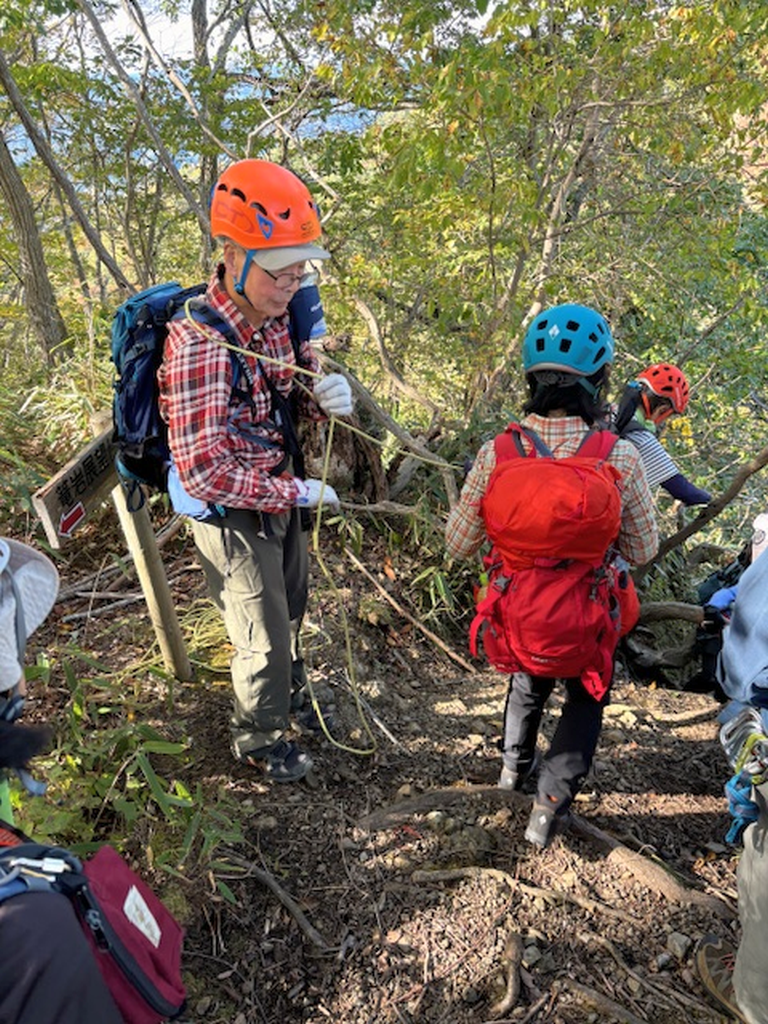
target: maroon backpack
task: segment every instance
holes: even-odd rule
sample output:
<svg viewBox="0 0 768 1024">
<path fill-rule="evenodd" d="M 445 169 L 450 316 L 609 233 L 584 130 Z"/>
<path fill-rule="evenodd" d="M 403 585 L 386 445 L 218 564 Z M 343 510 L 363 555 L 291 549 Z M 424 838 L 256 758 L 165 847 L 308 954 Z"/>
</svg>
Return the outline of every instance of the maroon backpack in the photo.
<svg viewBox="0 0 768 1024">
<path fill-rule="evenodd" d="M 186 994 L 181 975 L 182 928 L 151 889 L 111 846 L 103 846 L 84 863 L 67 850 L 32 842 L 5 822 L 0 822 L 0 902 L 28 892 L 57 892 L 69 897 L 91 947 L 99 969 L 125 1024 L 157 1024 L 177 1017 L 185 1008 Z"/>
</svg>

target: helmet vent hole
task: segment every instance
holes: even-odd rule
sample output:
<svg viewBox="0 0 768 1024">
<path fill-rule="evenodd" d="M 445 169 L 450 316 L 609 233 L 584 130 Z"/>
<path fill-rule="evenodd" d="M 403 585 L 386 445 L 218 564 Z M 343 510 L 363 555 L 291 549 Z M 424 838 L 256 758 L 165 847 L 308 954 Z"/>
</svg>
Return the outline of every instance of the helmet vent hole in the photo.
<svg viewBox="0 0 768 1024">
<path fill-rule="evenodd" d="M 243 201 L 246 201 L 246 196 L 240 189 L 234 188 L 231 190 L 231 194 L 239 198 Z"/>
<path fill-rule="evenodd" d="M 601 346 L 601 347 L 596 354 L 594 358 L 594 363 L 599 363 L 603 358 L 606 352 L 605 346 Z"/>
<path fill-rule="evenodd" d="M 290 218 L 291 212 L 290 207 L 284 211 L 277 213 L 277 217 L 282 220 L 286 221 Z"/>
<path fill-rule="evenodd" d="M 567 353 L 570 351 L 572 344 L 572 338 L 563 337 L 560 342 L 559 348 L 562 353 Z"/>
<path fill-rule="evenodd" d="M 540 353 L 545 351 L 545 339 L 542 337 L 537 337 L 535 344 L 536 351 Z"/>
<path fill-rule="evenodd" d="M 265 217 L 268 216 L 266 208 L 260 203 L 256 201 L 251 203 L 251 207 L 257 210 L 261 214 Z"/>
<path fill-rule="evenodd" d="M 572 320 L 569 320 L 566 325 L 566 330 L 576 333 L 580 330 L 580 325 L 576 322 Z"/>
</svg>

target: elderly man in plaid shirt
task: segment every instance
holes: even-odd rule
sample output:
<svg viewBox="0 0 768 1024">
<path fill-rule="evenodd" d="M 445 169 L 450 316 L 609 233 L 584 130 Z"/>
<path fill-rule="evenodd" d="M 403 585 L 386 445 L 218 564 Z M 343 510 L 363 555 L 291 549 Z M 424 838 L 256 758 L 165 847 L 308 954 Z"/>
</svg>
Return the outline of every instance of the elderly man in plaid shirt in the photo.
<svg viewBox="0 0 768 1024">
<path fill-rule="evenodd" d="M 608 410 L 600 401 L 614 353 L 613 337 L 602 315 L 587 307 L 569 304 L 549 308 L 536 317 L 524 338 L 523 359 L 530 395 L 522 425 L 534 430 L 557 458 L 574 455 L 589 427 L 607 419 Z M 525 838 L 541 848 L 548 846 L 559 828 L 566 824 L 568 808 L 590 770 L 610 689 L 598 700 L 587 691 L 578 679 L 565 679 L 566 700 L 550 747 L 541 766 L 534 804 Z M 557 681 L 520 671 L 511 676 L 505 708 L 501 787 L 519 790 L 529 783 L 537 768 L 537 736 L 545 705 Z M 621 526 L 617 544 L 619 554 L 631 565 L 649 561 L 659 547 L 653 503 L 640 455 L 629 441 L 617 440 L 608 460 L 622 475 Z M 449 514 L 446 531 L 447 554 L 455 558 L 472 558 L 486 539 L 480 505 L 497 458 L 493 440 L 482 446 L 465 482 L 458 503 Z"/>
<path fill-rule="evenodd" d="M 189 317 L 172 321 L 158 378 L 161 410 L 167 423 L 172 460 L 168 488 L 176 510 L 191 515 L 195 542 L 212 597 L 221 612 L 235 652 L 231 667 L 234 695 L 230 742 L 236 759 L 260 769 L 273 781 L 290 782 L 303 778 L 312 767 L 311 757 L 294 741 L 285 739 L 290 713 L 302 707 L 305 676 L 297 637 L 307 601 L 308 545 L 299 513 L 304 509 L 339 504 L 333 488 L 316 479 L 304 479 L 295 425 L 298 417 L 318 419 L 352 412 L 351 389 L 342 373 L 322 377 L 307 337 L 299 339 L 298 357 L 289 333 L 288 304 L 307 280 L 307 263 L 330 257 L 316 242 L 322 233 L 317 208 L 305 184 L 285 167 L 267 161 L 250 159 L 237 162 L 223 172 L 213 191 L 210 229 L 223 248 L 222 261 L 213 273 L 205 298 L 206 305 L 231 327 L 247 377 L 236 381 L 230 352 L 223 335 Z"/>
</svg>

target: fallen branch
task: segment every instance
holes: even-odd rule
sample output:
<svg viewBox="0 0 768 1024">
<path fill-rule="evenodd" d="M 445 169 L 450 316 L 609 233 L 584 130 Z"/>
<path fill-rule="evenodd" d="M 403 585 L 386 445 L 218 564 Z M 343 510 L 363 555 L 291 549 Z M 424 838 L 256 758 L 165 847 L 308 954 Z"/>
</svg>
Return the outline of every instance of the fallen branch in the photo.
<svg viewBox="0 0 768 1024">
<path fill-rule="evenodd" d="M 419 515 L 419 511 L 418 507 L 405 505 L 389 500 L 383 500 L 370 504 L 359 504 L 343 500 L 339 503 L 342 511 L 368 512 L 366 513 L 402 515 L 407 517 L 411 517 Z"/>
<path fill-rule="evenodd" d="M 116 610 L 144 600 L 143 594 L 131 595 L 97 608 L 90 607 L 84 611 L 71 613 L 62 617 L 62 622 L 70 622 L 82 619 L 94 619 L 111 613 Z M 115 598 L 113 593 L 110 597 Z"/>
<path fill-rule="evenodd" d="M 647 1019 L 639 1017 L 614 1000 L 592 988 L 570 979 L 560 978 L 553 983 L 553 991 L 557 993 L 570 992 L 581 1002 L 586 1004 L 598 1012 L 600 1016 L 615 1020 L 621 1024 L 648 1024 Z"/>
<path fill-rule="evenodd" d="M 632 575 L 636 583 L 640 582 L 655 564 L 663 558 L 669 551 L 683 543 L 687 538 L 701 530 L 723 510 L 739 493 L 749 478 L 768 464 L 768 446 L 765 446 L 754 458 L 749 460 L 738 469 L 730 484 L 722 494 L 713 500 L 688 524 L 671 536 L 662 541 L 654 558 L 642 565 L 635 568 Z"/>
<path fill-rule="evenodd" d="M 311 942 L 324 953 L 332 952 L 333 948 L 313 926 L 296 902 L 280 885 L 271 873 L 258 867 L 252 862 L 240 857 L 233 853 L 226 853 L 227 859 L 235 865 L 246 869 L 247 877 L 254 877 L 272 891 L 279 901 L 289 912 L 294 918 L 302 931 Z"/>
<path fill-rule="evenodd" d="M 125 570 L 133 567 L 133 557 L 129 552 L 122 556 L 119 564 L 111 564 L 102 568 L 95 573 L 83 578 L 68 586 L 61 588 L 57 596 L 57 603 L 67 600 L 73 596 L 92 596 L 88 593 L 84 594 L 106 579 L 113 577 L 118 577 L 104 588 L 107 593 L 113 593 L 132 581 L 132 575 Z M 162 528 L 157 532 L 157 544 L 160 549 L 176 536 L 186 522 L 186 518 L 175 514 L 172 519 Z"/>
<path fill-rule="evenodd" d="M 404 745 L 398 740 L 384 724 L 366 699 L 360 694 L 359 689 L 353 687 L 349 680 L 345 678 L 345 686 L 353 696 L 357 700 L 386 738 L 398 748 L 404 749 Z"/>
<path fill-rule="evenodd" d="M 422 632 L 426 637 L 469 673 L 474 675 L 478 670 L 450 648 L 435 634 L 429 630 L 409 612 L 398 603 L 349 549 L 345 547 L 345 553 L 352 563 L 358 568 L 400 615 Z"/>
<path fill-rule="evenodd" d="M 640 609 L 640 622 L 645 623 L 671 619 L 687 621 L 697 624 L 703 622 L 703 609 L 700 605 L 672 601 L 668 602 L 652 602 L 642 603 Z"/>
<path fill-rule="evenodd" d="M 578 938 L 586 944 L 593 943 L 598 945 L 607 950 L 622 970 L 640 986 L 652 993 L 657 1004 L 662 1003 L 669 1009 L 677 1009 L 677 1002 L 698 1011 L 710 1011 L 706 1004 L 683 993 L 669 988 L 647 978 L 630 968 L 621 956 L 613 943 L 604 936 L 585 931 Z"/>
</svg>

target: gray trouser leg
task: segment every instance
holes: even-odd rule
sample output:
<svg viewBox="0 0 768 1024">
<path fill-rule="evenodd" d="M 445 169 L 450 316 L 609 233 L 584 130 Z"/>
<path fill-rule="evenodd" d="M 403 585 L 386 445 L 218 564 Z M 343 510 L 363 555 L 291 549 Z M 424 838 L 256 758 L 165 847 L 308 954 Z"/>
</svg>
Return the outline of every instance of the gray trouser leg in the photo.
<svg viewBox="0 0 768 1024">
<path fill-rule="evenodd" d="M 738 888 L 738 904 L 742 933 L 737 955 L 733 979 L 735 996 L 740 1009 L 750 1024 L 768 1024 L 768 972 L 766 968 L 766 952 L 768 941 L 768 782 L 754 791 L 760 811 L 758 820 L 746 829 L 743 836 L 744 848 L 737 868 Z"/>
<path fill-rule="evenodd" d="M 258 513 L 234 509 L 219 523 L 193 522 L 194 538 L 206 574 L 210 595 L 221 612 L 234 653 L 231 665 L 234 699 L 231 727 L 233 751 L 238 755 L 271 747 L 288 727 L 292 673 L 298 630 L 307 602 L 308 547 L 306 534 L 302 533 L 297 512 L 269 516 L 270 531 L 262 531 L 262 516 Z"/>
</svg>

